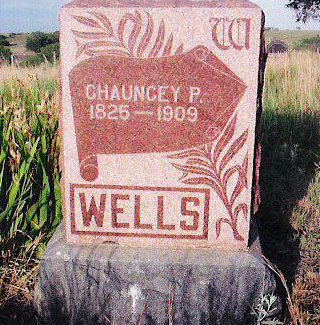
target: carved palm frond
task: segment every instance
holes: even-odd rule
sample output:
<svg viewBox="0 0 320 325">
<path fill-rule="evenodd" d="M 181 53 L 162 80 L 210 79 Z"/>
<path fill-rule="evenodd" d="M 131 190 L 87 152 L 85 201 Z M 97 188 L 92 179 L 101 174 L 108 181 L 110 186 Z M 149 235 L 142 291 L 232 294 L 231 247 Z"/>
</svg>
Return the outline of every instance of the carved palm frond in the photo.
<svg viewBox="0 0 320 325">
<path fill-rule="evenodd" d="M 120 20 L 115 29 L 108 17 L 101 13 L 96 12 L 92 12 L 88 16 L 72 16 L 75 20 L 89 31 L 71 30 L 77 39 L 78 50 L 77 51 L 77 57 L 83 54 L 91 57 L 94 56 L 105 55 L 125 57 L 163 57 L 182 54 L 184 49 L 183 44 L 180 44 L 175 50 L 174 41 L 174 37 L 172 33 L 167 37 L 166 34 L 166 28 L 163 19 L 157 27 L 149 12 L 146 12 L 142 15 L 137 9 L 134 14 L 130 13 L 125 14 Z"/>
<path fill-rule="evenodd" d="M 184 161 L 181 163 L 171 163 L 175 168 L 183 172 L 180 182 L 190 185 L 201 185 L 208 186 L 214 190 L 222 201 L 228 213 L 229 218 L 220 218 L 216 224 L 216 234 L 218 238 L 221 233 L 221 228 L 223 224 L 229 225 L 232 229 L 235 239 L 240 241 L 244 240 L 238 231 L 238 221 L 241 214 L 247 221 L 249 209 L 246 203 L 236 203 L 244 189 L 248 187 L 248 182 L 247 178 L 248 172 L 248 153 L 246 154 L 242 164 L 231 165 L 233 160 L 240 152 L 244 147 L 248 138 L 248 130 L 232 141 L 234 137 L 237 123 L 237 117 L 234 117 L 228 124 L 223 132 L 218 139 L 201 147 L 189 149 L 168 157 L 176 160 L 178 159 Z M 233 177 L 237 177 L 231 196 L 228 190 L 232 185 L 230 181 Z"/>
</svg>

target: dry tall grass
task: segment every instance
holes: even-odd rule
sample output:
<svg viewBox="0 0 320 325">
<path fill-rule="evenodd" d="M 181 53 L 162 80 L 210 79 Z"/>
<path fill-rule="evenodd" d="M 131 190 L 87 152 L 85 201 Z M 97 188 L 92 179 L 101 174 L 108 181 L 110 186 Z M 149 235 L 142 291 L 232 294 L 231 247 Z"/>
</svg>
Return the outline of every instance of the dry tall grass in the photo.
<svg viewBox="0 0 320 325">
<path fill-rule="evenodd" d="M 266 107 L 272 110 L 277 109 L 283 111 L 285 110 L 304 111 L 310 110 L 315 111 L 320 111 L 320 53 L 310 52 L 298 52 L 294 51 L 289 53 L 290 54 L 270 56 L 268 60 L 268 68 L 266 78 L 266 88 L 265 97 Z"/>
<path fill-rule="evenodd" d="M 43 64 L 39 66 L 35 67 L 25 68 L 21 68 L 17 65 L 13 65 L 5 64 L 0 67 L 0 84 L 3 84 L 3 82 L 9 82 L 17 80 L 24 82 L 30 83 L 30 80 L 33 80 L 35 77 L 42 81 L 58 80 L 58 70 L 56 66 L 49 64 Z"/>
</svg>

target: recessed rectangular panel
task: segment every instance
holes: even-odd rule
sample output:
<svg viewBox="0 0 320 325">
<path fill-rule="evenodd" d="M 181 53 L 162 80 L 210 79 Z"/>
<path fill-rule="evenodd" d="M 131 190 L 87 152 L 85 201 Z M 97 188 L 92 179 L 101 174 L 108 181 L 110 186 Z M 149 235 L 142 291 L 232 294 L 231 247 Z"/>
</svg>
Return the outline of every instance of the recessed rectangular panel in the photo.
<svg viewBox="0 0 320 325">
<path fill-rule="evenodd" d="M 121 245 L 179 247 L 223 247 L 237 249 L 247 246 L 252 207 L 255 166 L 255 154 L 258 87 L 262 41 L 263 15 L 260 8 L 248 1 L 101 1 L 81 1 L 73 2 L 62 9 L 60 17 L 61 27 L 62 93 L 61 127 L 63 143 L 62 161 L 64 214 L 68 241 L 72 243 L 100 243 L 112 241 Z"/>
</svg>

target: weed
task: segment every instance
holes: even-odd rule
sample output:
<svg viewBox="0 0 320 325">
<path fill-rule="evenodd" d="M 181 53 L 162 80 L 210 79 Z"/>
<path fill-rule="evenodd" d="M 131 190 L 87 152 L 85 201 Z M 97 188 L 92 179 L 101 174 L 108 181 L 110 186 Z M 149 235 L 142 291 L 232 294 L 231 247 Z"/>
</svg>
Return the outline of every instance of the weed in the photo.
<svg viewBox="0 0 320 325">
<path fill-rule="evenodd" d="M 267 295 L 263 295 L 256 305 L 256 306 L 253 307 L 252 315 L 255 316 L 256 320 L 256 325 L 283 325 L 283 322 L 282 322 L 278 320 L 274 317 L 271 316 L 278 311 L 278 299 L 280 298 L 273 294 L 269 294 Z"/>
</svg>

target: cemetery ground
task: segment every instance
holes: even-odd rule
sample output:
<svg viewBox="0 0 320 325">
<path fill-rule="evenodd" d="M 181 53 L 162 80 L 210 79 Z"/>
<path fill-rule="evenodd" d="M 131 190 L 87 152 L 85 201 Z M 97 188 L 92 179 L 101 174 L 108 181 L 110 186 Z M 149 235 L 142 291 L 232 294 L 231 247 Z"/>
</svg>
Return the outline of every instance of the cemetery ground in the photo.
<svg viewBox="0 0 320 325">
<path fill-rule="evenodd" d="M 308 52 L 293 52 L 284 56 L 277 56 L 269 59 L 266 80 L 262 141 L 263 153 L 262 169 L 260 174 L 262 203 L 257 219 L 260 227 L 263 250 L 270 264 L 279 274 L 279 287 L 287 307 L 282 321 L 286 324 L 320 324 L 319 233 L 320 203 L 320 58 L 319 54 Z M 47 242 L 61 220 L 60 170 L 58 166 L 60 143 L 58 132 L 58 116 L 59 104 L 57 67 L 48 64 L 33 68 L 21 68 L 6 66 L 0 67 L 0 252 L 0 324 L 38 324 L 32 305 L 32 292 L 41 258 Z"/>
</svg>

